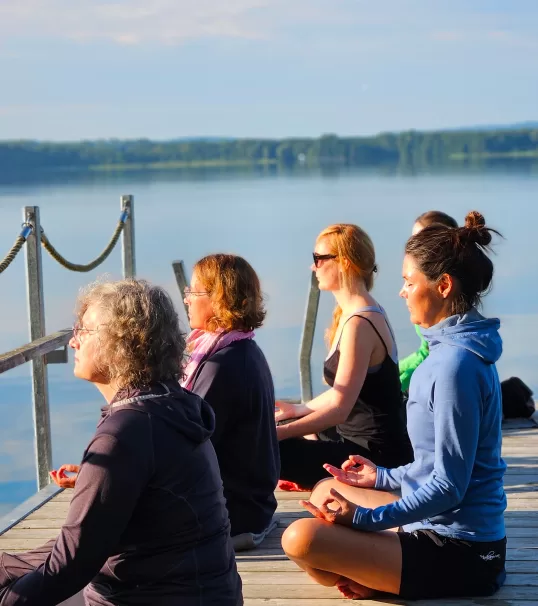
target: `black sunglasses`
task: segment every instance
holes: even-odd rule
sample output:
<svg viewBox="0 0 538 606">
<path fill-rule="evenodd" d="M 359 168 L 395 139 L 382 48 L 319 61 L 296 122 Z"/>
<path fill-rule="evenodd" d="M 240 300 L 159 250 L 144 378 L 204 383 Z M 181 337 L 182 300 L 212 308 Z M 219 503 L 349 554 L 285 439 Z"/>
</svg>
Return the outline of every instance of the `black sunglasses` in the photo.
<svg viewBox="0 0 538 606">
<path fill-rule="evenodd" d="M 315 267 L 318 268 L 320 267 L 320 262 L 326 260 L 333 259 L 337 258 L 337 255 L 331 254 L 323 254 L 313 253 L 313 258 Z"/>
</svg>

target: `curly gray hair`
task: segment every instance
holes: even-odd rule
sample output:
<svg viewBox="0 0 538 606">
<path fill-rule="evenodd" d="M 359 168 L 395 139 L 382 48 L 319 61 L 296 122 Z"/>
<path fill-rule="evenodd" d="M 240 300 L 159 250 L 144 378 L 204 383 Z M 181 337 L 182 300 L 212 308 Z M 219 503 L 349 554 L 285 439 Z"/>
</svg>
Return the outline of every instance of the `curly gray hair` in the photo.
<svg viewBox="0 0 538 606">
<path fill-rule="evenodd" d="M 104 376 L 114 381 L 121 387 L 139 387 L 155 382 L 181 378 L 183 358 L 186 344 L 185 336 L 180 327 L 178 316 L 170 296 L 163 288 L 149 284 L 146 280 L 126 279 L 120 281 L 96 283 L 91 284 L 84 289 L 77 300 L 76 315 L 79 325 L 87 308 L 96 306 L 103 315 L 103 330 L 99 331 L 99 351 L 97 363 Z"/>
</svg>

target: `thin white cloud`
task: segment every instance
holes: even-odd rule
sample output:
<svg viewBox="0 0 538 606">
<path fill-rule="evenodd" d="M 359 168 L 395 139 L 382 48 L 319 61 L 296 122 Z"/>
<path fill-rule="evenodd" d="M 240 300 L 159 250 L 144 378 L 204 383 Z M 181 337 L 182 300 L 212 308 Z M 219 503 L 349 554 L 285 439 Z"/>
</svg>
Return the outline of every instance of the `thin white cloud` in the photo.
<svg viewBox="0 0 538 606">
<path fill-rule="evenodd" d="M 400 48 L 429 39 L 435 42 L 454 42 L 480 39 L 507 45 L 523 44 L 527 47 L 537 39 L 534 34 L 537 12 L 511 10 L 503 14 L 480 12 L 457 0 L 450 7 L 424 0 L 384 0 L 374 4 L 358 0 L 231 0 L 112 0 L 0 0 L 0 40 L 21 39 L 65 39 L 85 43 L 103 40 L 123 46 L 147 44 L 178 45 L 190 40 L 213 38 L 259 40 L 288 38 L 299 48 L 305 47 L 311 52 L 314 46 L 324 53 L 333 49 L 371 51 Z M 527 38 L 520 42 L 526 29 Z"/>
<path fill-rule="evenodd" d="M 63 38 L 82 41 L 105 39 L 120 44 L 136 44 L 144 42 L 155 42 L 169 44 L 177 44 L 186 40 L 207 37 L 252 38 L 263 37 L 263 32 L 251 16 L 252 11 L 269 6 L 271 0 L 228 0 L 224 2 L 212 0 L 152 0 L 151 4 L 144 0 L 137 0 L 110 2 L 97 2 L 93 0 L 79 0 L 73 3 L 62 0 L 19 0 L 15 3 L 10 1 L 0 2 L 0 34 L 5 38 L 37 36 Z"/>
<path fill-rule="evenodd" d="M 429 33 L 429 38 L 435 42 L 444 43 L 460 44 L 464 43 L 477 44 L 491 44 L 501 46 L 529 49 L 538 48 L 538 38 L 520 33 L 516 34 L 503 30 L 492 30 L 476 28 L 465 30 L 461 29 L 447 30 L 435 30 Z"/>
</svg>

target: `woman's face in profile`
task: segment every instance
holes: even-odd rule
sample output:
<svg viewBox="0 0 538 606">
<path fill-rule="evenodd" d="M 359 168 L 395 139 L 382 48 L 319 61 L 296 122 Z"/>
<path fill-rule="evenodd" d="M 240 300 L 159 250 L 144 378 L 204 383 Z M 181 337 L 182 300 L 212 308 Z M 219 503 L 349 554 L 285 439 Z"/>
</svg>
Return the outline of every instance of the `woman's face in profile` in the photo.
<svg viewBox="0 0 538 606">
<path fill-rule="evenodd" d="M 405 299 L 410 315 L 410 321 L 424 328 L 430 327 L 436 324 L 446 316 L 446 311 L 447 301 L 439 291 L 439 288 L 432 284 L 416 265 L 414 260 L 410 255 L 406 255 L 403 262 L 402 275 L 404 284 L 400 292 L 400 296 Z"/>
<path fill-rule="evenodd" d="M 337 290 L 341 287 L 340 278 L 340 269 L 339 260 L 335 256 L 330 248 L 326 238 L 320 238 L 316 243 L 314 250 L 314 255 L 328 256 L 332 256 L 336 258 L 327 258 L 321 259 L 311 265 L 311 270 L 315 272 L 320 290 L 332 291 Z"/>
<path fill-rule="evenodd" d="M 102 322 L 101 311 L 97 306 L 90 306 L 84 314 L 80 323 L 75 327 L 73 336 L 69 343 L 70 347 L 74 349 L 74 376 L 94 383 L 107 384 L 108 380 L 99 369 L 99 359 L 98 355 L 100 350 L 100 331 L 106 330 L 106 322 Z M 106 360 L 101 361 L 106 365 Z"/>
<path fill-rule="evenodd" d="M 210 297 L 210 293 L 206 290 L 195 272 L 193 272 L 190 287 L 186 292 L 184 301 L 188 308 L 189 322 L 191 329 L 199 329 L 206 330 L 207 322 L 215 315 Z"/>
</svg>

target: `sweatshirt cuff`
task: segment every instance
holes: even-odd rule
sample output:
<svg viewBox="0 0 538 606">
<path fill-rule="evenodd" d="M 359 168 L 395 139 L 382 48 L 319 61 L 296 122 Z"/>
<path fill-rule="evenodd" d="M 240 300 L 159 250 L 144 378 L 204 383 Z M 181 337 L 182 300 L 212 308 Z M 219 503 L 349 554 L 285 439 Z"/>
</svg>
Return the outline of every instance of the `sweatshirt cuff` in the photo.
<svg viewBox="0 0 538 606">
<path fill-rule="evenodd" d="M 387 482 L 386 476 L 387 470 L 386 468 L 377 466 L 377 471 L 376 480 L 374 488 L 377 490 L 387 490 L 386 484 Z"/>
<path fill-rule="evenodd" d="M 352 524 L 352 528 L 357 529 L 364 530 L 363 517 L 371 510 L 361 507 L 362 506 L 357 506 L 353 516 Z"/>
</svg>

